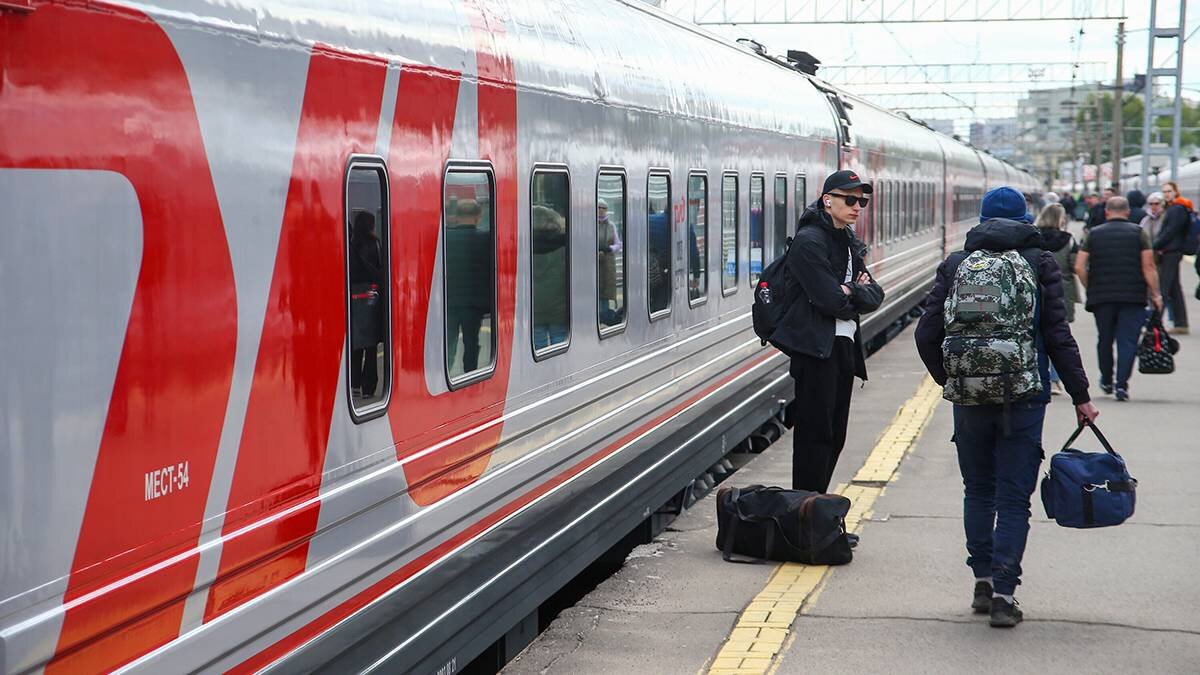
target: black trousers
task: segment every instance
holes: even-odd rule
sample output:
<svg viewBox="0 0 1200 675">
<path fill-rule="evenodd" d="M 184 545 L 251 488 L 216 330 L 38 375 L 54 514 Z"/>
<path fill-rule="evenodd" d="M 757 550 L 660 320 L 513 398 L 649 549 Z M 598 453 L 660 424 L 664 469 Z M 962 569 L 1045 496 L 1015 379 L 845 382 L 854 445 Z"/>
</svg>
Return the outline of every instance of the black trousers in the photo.
<svg viewBox="0 0 1200 675">
<path fill-rule="evenodd" d="M 1160 289 L 1166 308 L 1174 326 L 1181 327 L 1188 326 L 1186 300 L 1181 286 L 1180 275 L 1181 252 L 1163 253 L 1158 266 Z"/>
<path fill-rule="evenodd" d="M 827 493 L 836 464 L 845 442 L 854 373 L 854 342 L 850 338 L 836 337 L 830 357 L 823 359 L 801 355 L 792 359 L 790 371 L 796 383 L 795 422 L 793 430 L 793 488 Z"/>
</svg>

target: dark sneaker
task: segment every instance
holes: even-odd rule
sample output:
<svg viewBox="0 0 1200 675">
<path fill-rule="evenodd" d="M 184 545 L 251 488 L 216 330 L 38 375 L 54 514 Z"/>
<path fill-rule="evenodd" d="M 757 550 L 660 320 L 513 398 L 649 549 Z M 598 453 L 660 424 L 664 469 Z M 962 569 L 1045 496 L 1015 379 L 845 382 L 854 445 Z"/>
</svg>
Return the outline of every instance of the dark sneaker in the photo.
<svg viewBox="0 0 1200 675">
<path fill-rule="evenodd" d="M 1118 401 L 1129 401 L 1129 396 L 1128 391 L 1125 389 L 1119 388 L 1115 390 L 1115 399 Z"/>
<path fill-rule="evenodd" d="M 991 598 L 990 615 L 990 625 L 993 627 L 1013 627 L 1022 621 L 1023 614 L 1019 607 L 1017 602 L 1009 603 L 1003 598 L 995 596 Z"/>
<path fill-rule="evenodd" d="M 1107 395 L 1113 393 L 1113 388 L 1111 384 L 1100 383 L 1100 388 L 1103 393 Z"/>
<path fill-rule="evenodd" d="M 986 614 L 990 611 L 993 595 L 993 589 L 991 584 L 985 581 L 979 581 L 975 583 L 974 598 L 971 606 L 976 614 Z"/>
<path fill-rule="evenodd" d="M 851 549 L 854 549 L 858 546 L 860 539 L 859 535 L 855 533 L 846 533 L 846 537 Z"/>
</svg>

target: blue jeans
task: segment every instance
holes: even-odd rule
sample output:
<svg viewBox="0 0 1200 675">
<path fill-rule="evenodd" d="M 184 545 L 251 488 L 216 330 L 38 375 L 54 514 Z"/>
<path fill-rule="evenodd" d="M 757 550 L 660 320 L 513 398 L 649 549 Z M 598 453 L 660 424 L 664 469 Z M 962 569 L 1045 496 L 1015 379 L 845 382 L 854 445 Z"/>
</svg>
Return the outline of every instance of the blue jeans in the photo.
<svg viewBox="0 0 1200 675">
<path fill-rule="evenodd" d="M 566 343 L 568 334 L 566 325 L 553 325 L 537 324 L 533 326 L 533 343 L 535 349 L 542 349 Z"/>
<path fill-rule="evenodd" d="M 1103 303 L 1094 306 L 1093 311 L 1098 333 L 1097 347 L 1100 373 L 1100 383 L 1107 386 L 1114 385 L 1113 343 L 1115 339 L 1117 350 L 1115 389 L 1128 389 L 1128 381 L 1132 373 L 1141 329 L 1147 318 L 1147 310 L 1141 305 L 1125 303 Z"/>
<path fill-rule="evenodd" d="M 1045 403 L 1013 403 L 1009 411 L 1009 435 L 1004 434 L 1004 413 L 1002 405 L 953 405 L 954 436 L 964 487 L 964 522 L 968 555 L 967 563 L 977 578 L 992 577 L 995 593 L 1011 595 L 1020 583 L 1021 563 L 1029 530 L 1030 498 L 1036 486 L 1038 472 L 1043 456 L 1041 442 Z"/>
</svg>

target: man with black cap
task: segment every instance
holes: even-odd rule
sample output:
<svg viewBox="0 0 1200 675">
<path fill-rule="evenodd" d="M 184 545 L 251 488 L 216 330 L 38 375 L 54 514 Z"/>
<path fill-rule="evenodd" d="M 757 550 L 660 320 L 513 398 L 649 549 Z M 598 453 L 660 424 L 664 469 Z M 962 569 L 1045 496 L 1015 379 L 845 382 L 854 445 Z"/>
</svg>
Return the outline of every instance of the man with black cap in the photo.
<svg viewBox="0 0 1200 675">
<path fill-rule="evenodd" d="M 914 335 L 919 353 L 933 379 L 945 387 L 944 397 L 953 402 L 954 437 L 964 488 L 964 522 L 969 565 L 976 579 L 972 607 L 978 613 L 988 613 L 993 627 L 1014 627 L 1023 617 L 1012 595 L 1020 581 L 1022 559 L 1029 529 L 1030 503 L 1042 457 L 1041 438 L 1046 406 L 1050 398 L 1048 363 L 1052 361 L 1073 401 L 1079 422 L 1091 422 L 1099 414 L 1088 395 L 1088 382 L 1077 345 L 1067 322 L 1061 273 L 1052 251 L 1041 250 L 1042 236 L 1032 224 L 1022 194 L 1007 186 L 991 190 L 982 199 L 980 223 L 967 233 L 964 250 L 951 253 L 939 267 Z"/>
<path fill-rule="evenodd" d="M 876 310 L 883 300 L 883 292 L 867 272 L 864 260 L 866 246 L 856 238 L 852 227 L 871 198 L 872 186 L 861 180 L 856 172 L 842 169 L 826 178 L 820 197 L 803 211 L 786 260 L 788 275 L 798 283 L 795 297 L 771 340 L 791 356 L 790 372 L 796 382 L 793 464 L 793 488 L 826 493 L 845 440 L 853 378 L 866 379 L 865 361 L 858 323 L 860 314 Z"/>
</svg>

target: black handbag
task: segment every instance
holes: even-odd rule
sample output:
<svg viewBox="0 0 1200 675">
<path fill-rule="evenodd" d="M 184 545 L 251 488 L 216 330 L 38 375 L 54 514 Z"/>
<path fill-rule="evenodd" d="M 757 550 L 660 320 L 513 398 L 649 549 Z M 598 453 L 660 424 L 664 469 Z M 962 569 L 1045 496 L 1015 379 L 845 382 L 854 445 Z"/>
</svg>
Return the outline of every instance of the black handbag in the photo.
<svg viewBox="0 0 1200 675">
<path fill-rule="evenodd" d="M 734 558 L 734 554 L 765 560 L 788 561 L 810 564 L 837 565 L 849 563 L 853 555 L 846 533 L 844 520 L 851 506 L 850 500 L 843 496 L 757 485 L 739 489 L 728 487 L 719 490 L 716 499 L 718 523 L 716 546 L 727 562 L 759 562 L 759 560 L 741 560 Z"/>
<path fill-rule="evenodd" d="M 1179 350 L 1178 340 L 1168 335 L 1162 324 L 1160 312 L 1153 312 L 1147 321 L 1142 334 L 1142 338 L 1137 351 L 1138 372 L 1145 374 L 1168 374 L 1173 372 L 1175 368 L 1173 355 Z"/>
</svg>

